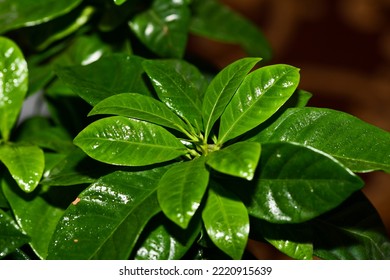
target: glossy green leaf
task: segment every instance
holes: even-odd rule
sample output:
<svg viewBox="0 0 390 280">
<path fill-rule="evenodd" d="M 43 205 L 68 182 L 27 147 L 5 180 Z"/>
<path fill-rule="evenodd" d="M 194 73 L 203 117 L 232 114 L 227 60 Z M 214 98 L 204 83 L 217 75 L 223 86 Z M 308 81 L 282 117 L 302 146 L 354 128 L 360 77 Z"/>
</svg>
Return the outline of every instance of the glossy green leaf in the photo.
<svg viewBox="0 0 390 280">
<path fill-rule="evenodd" d="M 13 213 L 21 229 L 31 238 L 29 244 L 39 258 L 46 259 L 49 242 L 58 222 L 64 211 L 64 210 L 51 204 L 51 201 L 47 201 L 44 197 L 45 194 L 40 195 L 34 194 L 28 194 L 22 193 L 20 189 L 10 180 L 3 180 L 2 186 L 4 193 L 12 208 Z"/>
<path fill-rule="evenodd" d="M 318 149 L 334 157 L 355 172 L 367 172 L 375 170 L 383 170 L 390 173 L 390 133 L 383 130 L 346 113 L 322 108 L 297 108 L 288 110 L 266 129 L 255 136 L 251 140 L 259 142 L 280 141 L 295 142 Z"/>
<path fill-rule="evenodd" d="M 299 82 L 299 70 L 294 67 L 286 65 L 271 65 L 259 69 L 253 72 L 246 77 L 227 107 L 221 117 L 221 121 L 219 133 L 218 143 L 221 144 L 242 134 L 254 128 L 269 118 L 287 101 L 294 92 Z"/>
<path fill-rule="evenodd" d="M 201 226 L 201 222 L 200 218 L 196 219 L 193 219 L 187 229 L 182 229 L 168 220 L 162 213 L 161 215 L 157 215 L 149 222 L 151 222 L 144 230 L 144 234 L 146 235 L 138 249 L 134 258 L 138 260 L 180 260 L 190 248 L 200 234 Z"/>
<path fill-rule="evenodd" d="M 262 58 L 243 58 L 229 65 L 219 72 L 209 85 L 206 91 L 203 102 L 202 111 L 203 121 L 205 129 L 205 138 L 207 139 L 210 132 L 214 124 L 221 115 L 227 105 L 247 74 Z"/>
<path fill-rule="evenodd" d="M 295 105 L 293 106 L 290 107 L 305 107 L 308 103 L 312 96 L 312 93 L 309 92 L 304 90 L 299 89 L 298 88 L 294 94 L 293 93 L 292 99 L 287 101 L 287 103 L 291 103 L 290 102 Z"/>
<path fill-rule="evenodd" d="M 28 73 L 27 64 L 21 51 L 17 45 L 12 41 L 4 37 L 0 37 L 0 135 L 4 140 L 8 140 L 11 131 L 19 115 L 23 102 L 25 96 L 27 92 L 28 80 Z"/>
<path fill-rule="evenodd" d="M 294 259 L 303 260 L 308 260 L 313 259 L 312 229 L 307 223 L 291 224 L 276 224 L 267 222 L 263 220 L 252 218 L 250 221 L 250 237 L 254 239 L 264 238 L 268 242 L 281 252 Z"/>
<path fill-rule="evenodd" d="M 154 124 L 118 116 L 101 119 L 91 124 L 78 134 L 74 140 L 75 144 L 91 157 L 99 161 L 116 165 L 137 166 L 149 165 L 167 161 L 174 159 L 182 155 L 186 154 L 186 147 L 173 135 L 163 128 Z"/>
<path fill-rule="evenodd" d="M 291 143 L 263 143 L 259 166 L 259 174 L 253 181 L 252 192 L 241 192 L 248 206 L 249 215 L 274 223 L 300 223 L 316 217 L 336 207 L 349 197 L 352 193 L 362 188 L 363 181 L 330 156 L 314 149 Z"/>
<path fill-rule="evenodd" d="M 259 134 L 273 123 L 287 110 L 291 108 L 298 108 L 305 107 L 312 96 L 312 94 L 304 90 L 297 89 L 292 95 L 279 109 L 279 110 L 264 122 L 255 128 L 248 132 L 242 137 L 240 137 L 240 141 L 244 141 L 257 142 L 256 138 Z"/>
<path fill-rule="evenodd" d="M 315 242 L 315 249 L 314 253 L 321 258 L 335 260 L 345 259 L 362 260 L 390 260 L 390 240 L 379 215 L 373 206 L 363 193 L 358 192 L 338 208 L 318 218 L 313 221 Z"/>
<path fill-rule="evenodd" d="M 291 108 L 301 108 L 307 106 L 308 103 L 312 96 L 312 94 L 311 93 L 304 90 L 296 89 L 294 93 L 292 95 L 279 109 L 279 110 L 268 119 L 260 125 L 253 129 L 247 133 L 245 135 L 241 140 L 244 141 L 248 141 L 246 140 L 253 141 L 249 139 L 256 137 L 255 136 L 257 135 L 262 131 L 264 130 L 274 122 L 287 110 Z"/>
<path fill-rule="evenodd" d="M 0 259 L 11 253 L 21 246 L 29 241 L 29 237 L 22 232 L 14 220 L 6 213 L 0 208 Z"/>
<path fill-rule="evenodd" d="M 249 56 L 262 57 L 266 60 L 270 59 L 272 55 L 270 45 L 260 30 L 253 24 L 243 17 L 233 11 L 225 5 L 214 0 L 194 0 L 192 7 L 193 13 L 190 28 L 191 32 L 205 37 L 224 42 L 238 44 L 246 51 Z"/>
<path fill-rule="evenodd" d="M 31 26 L 50 21 L 50 20 L 66 13 L 70 11 L 81 3 L 81 0 L 70 0 L 66 1 L 48 0 L 36 0 L 32 1 L 28 0 L 20 0 L 16 1 L 0 1 L 0 33 L 13 29 L 25 26 Z"/>
<path fill-rule="evenodd" d="M 187 228 L 188 224 L 200 205 L 203 197 L 208 185 L 209 177 L 209 173 L 205 165 L 205 158 L 201 157 L 190 161 L 179 163 L 168 170 L 161 179 L 159 183 L 158 196 L 159 203 L 162 210 L 167 217 L 178 225 L 183 228 Z"/>
<path fill-rule="evenodd" d="M 113 54 L 113 55 L 102 58 L 95 62 L 85 66 L 59 67 L 56 68 L 56 74 L 76 93 L 91 105 L 95 105 L 99 102 L 108 97 L 119 93 L 130 92 L 142 93 L 148 95 L 149 91 L 142 78 L 144 71 L 141 65 L 142 58 L 136 56 L 132 56 L 121 54 Z"/>
<path fill-rule="evenodd" d="M 119 94 L 107 98 L 97 104 L 88 115 L 105 114 L 109 114 L 123 116 L 146 121 L 181 131 L 186 127 L 186 124 L 163 103 L 153 98 L 135 93 L 125 93 Z"/>
<path fill-rule="evenodd" d="M 218 186 L 214 183 L 209 190 L 205 207 L 202 213 L 202 217 L 208 235 L 217 247 L 234 259 L 241 259 L 247 243 L 249 231 L 249 217 L 245 205 L 232 193 Z"/>
<path fill-rule="evenodd" d="M 150 9 L 134 17 L 129 24 L 134 33 L 136 34 L 142 43 L 155 53 L 162 57 L 170 57 L 181 58 L 184 54 L 187 41 L 187 36 L 190 18 L 190 11 L 184 0 L 154 0 Z"/>
<path fill-rule="evenodd" d="M 4 163 L 13 178 L 22 190 L 26 192 L 32 192 L 36 188 L 39 183 L 43 173 L 45 163 L 44 162 L 44 156 L 43 152 L 39 147 L 31 145 L 7 143 L 0 145 L 0 162 Z"/>
<path fill-rule="evenodd" d="M 160 211 L 156 194 L 158 181 L 166 170 L 164 167 L 140 172 L 125 172 L 119 171 L 103 177 L 80 194 L 65 212 L 59 223 L 50 243 L 48 259 L 127 259 L 132 251 L 144 227 L 153 216 Z"/>
<path fill-rule="evenodd" d="M 150 78 L 154 86 L 161 101 L 162 101 L 177 114 L 190 122 L 194 127 L 201 128 L 202 126 L 202 101 L 203 95 L 207 86 L 207 82 L 199 70 L 192 65 L 182 60 L 148 60 L 143 63 L 146 72 Z"/>
<path fill-rule="evenodd" d="M 220 150 L 210 153 L 207 160 L 207 164 L 216 170 L 222 173 L 243 178 L 248 180 L 252 180 L 254 176 L 260 156 L 261 150 L 261 145 L 251 145 L 254 143 L 246 142 L 238 142 Z"/>
</svg>

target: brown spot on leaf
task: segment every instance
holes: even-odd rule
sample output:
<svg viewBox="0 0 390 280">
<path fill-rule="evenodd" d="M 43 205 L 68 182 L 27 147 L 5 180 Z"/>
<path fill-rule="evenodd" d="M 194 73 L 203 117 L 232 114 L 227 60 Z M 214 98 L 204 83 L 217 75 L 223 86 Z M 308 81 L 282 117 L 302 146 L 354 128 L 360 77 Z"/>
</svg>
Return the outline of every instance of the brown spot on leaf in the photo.
<svg viewBox="0 0 390 280">
<path fill-rule="evenodd" d="M 72 203 L 73 205 L 77 205 L 80 201 L 80 199 L 78 196 Z"/>
</svg>

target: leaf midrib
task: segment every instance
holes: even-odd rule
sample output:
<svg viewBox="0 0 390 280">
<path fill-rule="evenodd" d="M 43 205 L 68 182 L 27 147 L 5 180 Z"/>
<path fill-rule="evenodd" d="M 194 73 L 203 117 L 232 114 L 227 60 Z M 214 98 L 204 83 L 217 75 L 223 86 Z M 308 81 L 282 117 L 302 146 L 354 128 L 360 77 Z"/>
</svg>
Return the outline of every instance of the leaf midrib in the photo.
<svg viewBox="0 0 390 280">
<path fill-rule="evenodd" d="M 129 145 L 141 146 L 159 148 L 175 150 L 179 150 L 183 149 L 183 151 L 185 151 L 185 147 L 183 146 L 182 148 L 177 146 L 178 147 L 160 145 L 158 144 L 153 144 L 141 142 L 132 142 L 123 140 L 115 139 L 107 139 L 97 138 L 87 137 L 83 137 L 83 139 L 82 140 L 86 142 L 100 140 L 98 141 L 104 142 L 121 143 Z"/>
<path fill-rule="evenodd" d="M 198 116 L 201 116 L 201 110 L 198 105 L 200 105 L 195 103 L 193 98 L 191 98 L 187 95 L 186 91 L 185 91 L 177 84 L 175 80 L 171 77 L 167 75 L 166 74 L 166 73 L 159 68 L 156 67 L 155 69 L 161 73 L 159 74 L 163 73 L 164 76 L 171 81 L 171 84 L 174 84 L 186 98 L 186 100 L 189 100 L 192 106 L 192 108 L 196 109 Z M 174 110 L 176 110 L 176 106 L 174 106 Z M 181 74 L 180 77 L 182 77 Z M 184 79 L 183 79 L 184 81 L 186 80 Z M 175 70 L 177 73 L 176 69 Z M 168 92 L 167 90 L 166 92 Z"/>
<path fill-rule="evenodd" d="M 218 205 L 218 209 L 224 210 L 222 212 L 223 219 L 226 223 L 224 224 L 228 225 L 229 236 L 232 237 L 233 240 L 235 240 L 234 236 L 232 229 L 230 225 L 230 220 L 227 214 L 226 208 L 223 203 L 221 198 L 215 191 L 214 193 Z M 234 249 L 235 252 L 240 251 L 238 247 L 236 246 L 236 242 L 232 242 L 230 243 Z"/>
<path fill-rule="evenodd" d="M 373 166 L 375 167 L 379 167 L 383 168 L 384 171 L 390 172 L 390 164 L 385 164 L 378 162 L 360 159 L 352 158 L 329 153 L 329 155 L 330 155 L 343 163 L 345 161 L 347 161 L 355 163 L 360 163 L 370 165 L 369 167 Z M 353 167 L 349 167 L 350 169 L 355 170 L 362 170 L 362 168 L 358 169 L 356 169 Z M 367 168 L 364 168 L 364 170 L 367 170 Z"/>
<path fill-rule="evenodd" d="M 218 96 L 212 107 L 212 109 L 210 112 L 205 129 L 206 133 L 207 136 L 209 132 L 209 130 L 211 130 L 210 123 L 213 118 L 215 112 L 218 104 L 220 106 L 219 102 L 223 95 L 223 94 L 230 84 L 231 84 L 232 80 L 239 76 L 238 72 L 239 72 L 247 65 L 243 65 L 235 72 L 231 78 L 229 78 L 229 82 L 225 84 L 219 92 Z M 235 91 L 236 93 L 239 88 L 239 84 L 237 88 Z M 240 85 L 244 82 L 242 81 L 241 81 Z M 232 96 L 231 98 L 233 98 L 234 94 L 234 92 Z"/>
<path fill-rule="evenodd" d="M 260 102 L 264 97 L 269 90 L 273 89 L 273 88 L 280 80 L 286 76 L 291 72 L 295 70 L 293 69 L 289 69 L 289 70 L 285 72 L 275 80 L 275 82 L 272 86 L 268 88 L 261 94 L 257 100 L 250 105 L 245 112 L 238 116 L 234 122 L 230 126 L 230 127 L 225 133 L 222 138 L 218 140 L 219 145 L 220 144 L 224 142 L 224 140 L 241 120 L 244 116 L 246 116 L 249 111 L 252 111 L 252 108 Z M 245 82 L 244 80 L 243 84 Z M 229 106 L 231 103 L 228 105 Z"/>
<path fill-rule="evenodd" d="M 111 110 L 115 110 L 110 112 L 112 112 L 116 111 L 117 107 L 119 109 L 124 109 L 127 111 L 132 111 L 136 114 L 138 113 L 142 114 L 141 113 L 154 118 L 165 121 L 165 122 L 170 124 L 169 126 L 170 128 L 179 129 L 180 132 L 182 127 L 178 124 L 174 121 L 176 120 L 171 119 L 172 116 L 167 116 L 165 112 L 162 112 L 162 115 L 142 110 L 143 109 L 137 109 L 126 107 L 125 105 L 121 106 L 116 105 L 114 106 L 107 106 L 96 111 L 99 111 L 97 112 L 91 111 L 90 115 L 94 115 L 101 114 L 100 112 L 106 113 L 105 111 L 106 109 Z M 145 121 L 152 122 L 150 120 L 130 114 L 126 114 L 128 118 L 129 117 Z"/>
<path fill-rule="evenodd" d="M 101 249 L 103 247 L 104 247 L 108 240 L 112 238 L 118 228 L 127 220 L 129 216 L 133 214 L 140 206 L 142 204 L 155 193 L 157 194 L 158 183 L 157 185 L 156 183 L 156 187 L 149 190 L 151 191 L 147 193 L 142 200 L 139 201 L 139 203 L 135 204 L 133 208 L 119 221 L 118 220 L 117 226 L 108 236 L 107 234 L 107 238 L 105 238 L 101 244 L 93 253 L 89 258 L 90 259 L 94 257 Z M 159 210 L 156 214 L 162 210 L 160 208 Z"/>
</svg>

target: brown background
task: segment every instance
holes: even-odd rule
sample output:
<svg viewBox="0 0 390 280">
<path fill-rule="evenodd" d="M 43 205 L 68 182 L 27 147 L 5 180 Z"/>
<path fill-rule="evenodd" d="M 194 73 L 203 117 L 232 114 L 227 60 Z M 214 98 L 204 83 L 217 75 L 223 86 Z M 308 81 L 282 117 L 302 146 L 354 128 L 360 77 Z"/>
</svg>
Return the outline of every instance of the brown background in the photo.
<svg viewBox="0 0 390 280">
<path fill-rule="evenodd" d="M 243 0 L 237 1 L 226 0 L 222 1 L 258 25 L 268 39 L 274 51 L 274 59 L 269 63 L 286 63 L 301 68 L 301 80 L 300 87 L 315 94 L 308 105 L 338 109 L 354 115 L 385 130 L 390 132 L 390 0 Z M 390 234 L 390 175 L 381 172 L 362 175 L 366 182 L 365 193 L 378 210 Z M 192 38 L 190 42 L 197 52 L 211 61 L 220 68 L 245 55 L 239 47 L 203 40 L 199 38 Z"/>
</svg>

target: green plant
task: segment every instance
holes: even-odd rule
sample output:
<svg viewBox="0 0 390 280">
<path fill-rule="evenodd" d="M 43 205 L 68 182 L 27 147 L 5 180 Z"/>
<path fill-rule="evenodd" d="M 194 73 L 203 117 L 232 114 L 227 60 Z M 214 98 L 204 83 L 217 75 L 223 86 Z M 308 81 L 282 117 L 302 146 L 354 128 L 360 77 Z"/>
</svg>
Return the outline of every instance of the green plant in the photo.
<svg viewBox="0 0 390 280">
<path fill-rule="evenodd" d="M 17 45 L 5 37 L 0 38 L 2 90 L 0 97 L 0 159 L 8 171 L 4 170 L 0 195 L 0 256 L 11 258 L 75 259 L 173 259 L 244 258 L 248 238 L 267 242 L 294 259 L 310 259 L 316 256 L 327 259 L 389 259 L 390 244 L 378 214 L 360 190 L 365 183 L 355 174 L 377 170 L 390 171 L 390 134 L 345 113 L 328 109 L 305 107 L 312 94 L 299 89 L 299 69 L 288 65 L 260 65 L 260 56 L 270 59 L 269 47 L 260 33 L 247 21 L 215 1 L 113 1 L 102 1 L 95 3 L 87 1 L 57 1 L 58 6 L 37 1 L 43 8 L 43 14 L 28 13 L 30 6 L 18 1 L 19 17 L 11 23 L 1 25 L 10 37 L 26 39 L 19 44 L 30 52 L 26 62 Z M 216 74 L 196 66 L 184 54 L 189 31 L 196 34 L 241 45 L 251 57 L 240 59 Z M 25 94 L 42 88 L 50 108 L 51 118 L 35 117 L 15 125 Z M 48 33 L 43 39 L 32 35 Z M 10 0 L 1 4 L 10 7 Z"/>
</svg>

